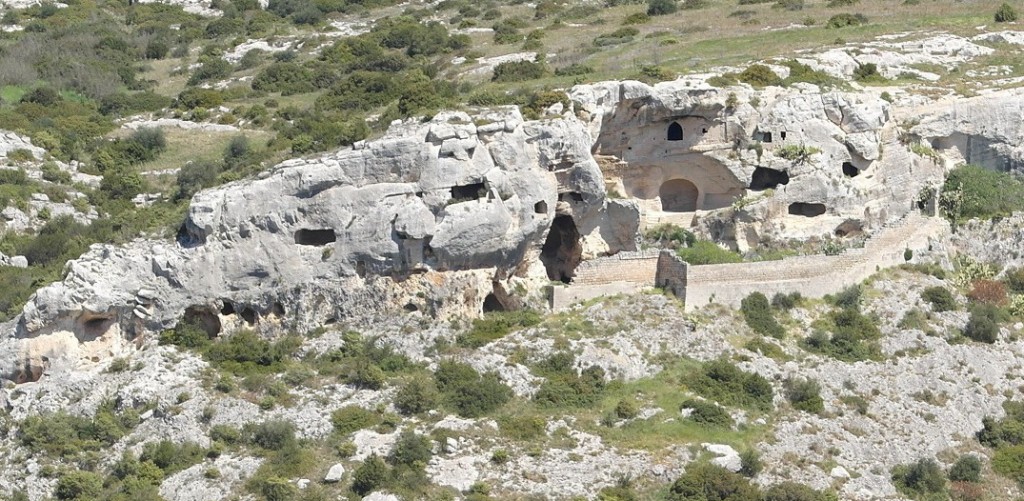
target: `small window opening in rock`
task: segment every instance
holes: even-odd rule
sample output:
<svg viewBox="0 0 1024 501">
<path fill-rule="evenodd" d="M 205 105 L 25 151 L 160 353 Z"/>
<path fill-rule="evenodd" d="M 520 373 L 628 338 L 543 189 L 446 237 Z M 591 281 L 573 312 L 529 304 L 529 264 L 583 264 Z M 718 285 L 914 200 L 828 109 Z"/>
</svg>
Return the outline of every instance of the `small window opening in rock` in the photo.
<svg viewBox="0 0 1024 501">
<path fill-rule="evenodd" d="M 852 164 L 853 163 L 847 162 L 842 163 L 842 170 L 844 175 L 848 177 L 856 177 L 861 171 Z"/>
<path fill-rule="evenodd" d="M 505 307 L 496 296 L 494 293 L 489 293 L 485 298 L 482 305 L 482 309 L 483 313 L 498 312 L 502 312 L 507 311 Z"/>
<path fill-rule="evenodd" d="M 282 303 L 278 302 L 274 302 L 271 309 L 271 313 L 279 317 L 283 317 L 285 314 L 285 309 Z"/>
<path fill-rule="evenodd" d="M 702 134 L 707 134 L 708 131 L 707 128 L 702 128 L 701 130 Z"/>
<path fill-rule="evenodd" d="M 770 132 L 763 132 L 762 135 L 762 141 L 766 143 L 772 143 L 773 138 L 772 137 L 772 133 Z"/>
<path fill-rule="evenodd" d="M 453 186 L 451 189 L 451 199 L 453 203 L 474 200 L 486 197 L 487 192 L 484 182 L 460 186 Z"/>
<path fill-rule="evenodd" d="M 222 315 L 226 316 L 235 314 L 235 311 L 231 302 L 225 300 L 222 307 L 220 311 Z"/>
<path fill-rule="evenodd" d="M 668 212 L 692 212 L 697 210 L 698 190 L 695 184 L 685 179 L 672 179 L 662 184 L 659 190 L 659 195 L 661 199 L 662 210 Z"/>
<path fill-rule="evenodd" d="M 540 258 L 545 267 L 549 280 L 565 282 L 570 284 L 576 268 L 582 260 L 582 247 L 578 230 L 572 217 L 567 215 L 560 215 L 555 217 L 545 242 L 542 248 Z"/>
<path fill-rule="evenodd" d="M 295 243 L 300 245 L 315 246 L 323 246 L 331 243 L 336 242 L 336 235 L 333 229 L 301 229 L 295 232 L 294 237 Z"/>
<path fill-rule="evenodd" d="M 786 140 L 787 135 L 786 131 L 781 131 L 780 134 L 780 139 L 784 141 L 785 140 Z"/>
<path fill-rule="evenodd" d="M 769 189 L 773 189 L 781 185 L 786 185 L 790 180 L 789 176 L 787 172 L 758 166 L 755 169 L 751 179 L 750 186 L 751 190 L 759 191 Z"/>
<path fill-rule="evenodd" d="M 247 324 L 251 325 L 255 324 L 257 317 L 256 311 L 249 307 L 245 307 L 242 311 L 240 315 Z"/>
<path fill-rule="evenodd" d="M 411 302 L 406 304 L 403 308 L 405 311 L 410 312 L 415 312 L 419 310 L 418 306 L 417 306 Z"/>
<path fill-rule="evenodd" d="M 83 327 L 83 333 L 86 338 L 94 339 L 103 335 L 114 323 L 114 319 L 112 318 L 99 317 L 90 319 L 84 322 Z"/>
<path fill-rule="evenodd" d="M 667 141 L 679 141 L 683 140 L 683 129 L 677 122 L 673 122 L 673 123 L 669 125 L 667 133 Z"/>
<path fill-rule="evenodd" d="M 540 214 L 546 214 L 548 211 L 548 207 L 546 201 L 539 201 L 535 203 L 534 208 L 535 213 Z"/>
<path fill-rule="evenodd" d="M 361 260 L 356 262 L 356 274 L 360 277 L 364 279 L 367 273 L 366 262 Z"/>
<path fill-rule="evenodd" d="M 569 192 L 565 193 L 559 193 L 558 198 L 559 201 L 566 201 L 581 202 L 585 200 L 582 194 L 577 192 Z"/>
<path fill-rule="evenodd" d="M 826 208 L 824 204 L 816 203 L 809 203 L 797 202 L 789 205 L 788 212 L 791 215 L 796 215 L 808 217 L 815 217 L 823 214 L 826 212 Z"/>
<path fill-rule="evenodd" d="M 330 325 L 335 324 L 338 322 L 337 318 L 333 317 L 329 317 L 324 321 L 324 325 Z"/>
</svg>

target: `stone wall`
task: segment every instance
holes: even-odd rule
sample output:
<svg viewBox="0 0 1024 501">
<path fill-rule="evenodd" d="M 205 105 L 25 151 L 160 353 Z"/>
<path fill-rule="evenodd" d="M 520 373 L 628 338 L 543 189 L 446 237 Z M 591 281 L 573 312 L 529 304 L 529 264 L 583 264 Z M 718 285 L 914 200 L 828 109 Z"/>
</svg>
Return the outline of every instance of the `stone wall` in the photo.
<svg viewBox="0 0 1024 501">
<path fill-rule="evenodd" d="M 819 297 L 837 292 L 846 287 L 860 282 L 879 270 L 904 263 L 904 250 L 921 251 L 929 247 L 930 239 L 948 228 L 945 221 L 913 213 L 898 224 L 886 229 L 867 241 L 863 248 L 849 250 L 839 255 L 800 256 L 774 261 L 711 265 L 688 265 L 670 251 L 627 253 L 583 263 L 577 270 L 577 279 L 570 286 L 554 288 L 552 307 L 558 310 L 575 302 L 608 294 L 624 293 L 652 286 L 661 287 L 684 299 L 687 311 L 712 302 L 738 307 L 741 300 L 752 292 L 759 291 L 770 297 L 776 293 L 798 292 L 807 297 Z"/>
</svg>

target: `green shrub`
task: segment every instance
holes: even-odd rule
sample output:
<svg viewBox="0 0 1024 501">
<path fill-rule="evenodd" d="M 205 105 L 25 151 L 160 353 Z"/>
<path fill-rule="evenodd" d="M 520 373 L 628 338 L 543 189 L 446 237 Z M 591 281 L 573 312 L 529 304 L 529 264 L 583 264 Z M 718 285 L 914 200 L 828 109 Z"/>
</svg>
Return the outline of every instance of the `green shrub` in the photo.
<svg viewBox="0 0 1024 501">
<path fill-rule="evenodd" d="M 801 82 L 809 83 L 824 87 L 839 87 L 843 82 L 823 71 L 813 69 L 807 65 L 791 59 L 780 63 L 790 69 L 790 75 L 783 81 L 783 85 L 788 86 L 794 83 Z"/>
<path fill-rule="evenodd" d="M 594 45 L 598 47 L 602 47 L 630 42 L 639 33 L 638 29 L 630 26 L 626 26 L 618 29 L 611 33 L 600 35 L 594 39 Z"/>
<path fill-rule="evenodd" d="M 692 247 L 697 241 L 695 235 L 691 232 L 679 226 L 669 223 L 662 223 L 646 231 L 644 234 L 645 239 L 658 245 L 670 248 Z"/>
<path fill-rule="evenodd" d="M 594 72 L 593 67 L 576 63 L 574 63 L 568 66 L 560 68 L 556 68 L 554 72 L 555 76 L 577 76 L 589 74 Z"/>
<path fill-rule="evenodd" d="M 150 462 L 159 467 L 165 476 L 174 474 L 202 461 L 207 451 L 197 444 L 190 442 L 178 444 L 165 440 L 157 442 L 150 442 L 145 445 L 139 458 L 140 462 Z"/>
<path fill-rule="evenodd" d="M 964 220 L 973 218 L 988 219 L 1007 216 L 1013 212 L 1024 209 L 1024 185 L 1019 178 L 1009 173 L 995 171 L 972 165 L 963 165 L 952 170 L 947 176 L 942 189 L 940 204 L 946 216 L 955 223 Z"/>
<path fill-rule="evenodd" d="M 781 325 L 776 321 L 771 307 L 766 296 L 759 292 L 754 292 L 745 297 L 741 302 L 741 311 L 748 326 L 757 333 L 781 339 L 784 335 L 785 331 Z"/>
<path fill-rule="evenodd" d="M 774 485 L 765 490 L 762 501 L 830 501 L 835 499 L 835 497 L 830 496 L 823 492 L 815 490 L 805 485 L 790 481 L 785 481 Z"/>
<path fill-rule="evenodd" d="M 683 379 L 689 389 L 702 396 L 726 406 L 734 406 L 755 409 L 766 412 L 772 409 L 773 392 L 770 383 L 760 375 L 744 372 L 724 359 L 704 363 L 700 368 L 685 375 Z"/>
<path fill-rule="evenodd" d="M 789 11 L 798 11 L 803 9 L 805 4 L 803 0 L 776 0 L 776 4 L 772 7 L 783 9 Z"/>
<path fill-rule="evenodd" d="M 725 263 L 735 263 L 742 262 L 742 257 L 736 253 L 722 248 L 713 242 L 701 240 L 693 244 L 691 247 L 678 249 L 677 253 L 681 259 L 692 265 L 720 264 Z"/>
<path fill-rule="evenodd" d="M 1024 294 L 1024 267 L 1016 267 L 1012 268 L 1009 268 L 1005 271 L 1003 280 L 1010 291 L 1016 294 Z"/>
<path fill-rule="evenodd" d="M 519 82 L 537 79 L 546 76 L 548 70 L 545 64 L 539 61 L 532 61 L 520 60 L 500 63 L 493 68 L 492 82 Z"/>
<path fill-rule="evenodd" d="M 648 6 L 646 13 L 650 16 L 655 16 L 671 14 L 678 10 L 678 5 L 676 0 L 647 0 Z"/>
<path fill-rule="evenodd" d="M 688 464 L 685 473 L 671 484 L 666 500 L 671 501 L 707 501 L 711 500 L 732 501 L 760 501 L 761 496 L 758 488 L 750 483 L 745 477 L 721 467 L 706 463 Z"/>
<path fill-rule="evenodd" d="M 529 310 L 521 310 L 519 311 L 495 312 L 487 313 L 483 317 L 472 320 L 472 327 L 469 331 L 458 336 L 457 345 L 472 348 L 478 348 L 503 337 L 512 331 L 540 324 L 541 316 L 536 312 Z"/>
<path fill-rule="evenodd" d="M 387 458 L 387 462 L 394 466 L 403 466 L 421 468 L 425 467 L 432 457 L 431 446 L 431 441 L 428 437 L 416 433 L 412 431 L 405 431 L 399 437 Z"/>
<path fill-rule="evenodd" d="M 853 76 L 856 81 L 864 83 L 879 82 L 884 82 L 886 79 L 878 72 L 877 65 L 873 63 L 863 63 L 858 65 L 853 72 Z"/>
<path fill-rule="evenodd" d="M 633 419 L 639 415 L 639 410 L 635 401 L 631 399 L 622 399 L 615 405 L 614 412 L 617 417 L 621 419 Z"/>
<path fill-rule="evenodd" d="M 84 471 L 73 471 L 64 475 L 58 480 L 54 493 L 55 497 L 62 500 L 80 500 L 84 501 L 89 500 L 99 499 L 103 489 L 103 479 L 97 473 Z"/>
<path fill-rule="evenodd" d="M 639 12 L 628 15 L 623 21 L 623 25 L 647 24 L 650 20 L 650 16 L 645 12 Z"/>
<path fill-rule="evenodd" d="M 703 426 L 729 428 L 733 427 L 734 421 L 725 409 L 713 403 L 692 399 L 687 399 L 681 405 L 682 410 L 689 409 L 692 410 L 686 419 L 694 422 Z"/>
<path fill-rule="evenodd" d="M 772 297 L 771 304 L 772 308 L 784 311 L 788 311 L 800 304 L 803 298 L 800 292 L 793 292 L 788 294 L 781 293 L 777 293 Z"/>
<path fill-rule="evenodd" d="M 548 379 L 540 386 L 533 400 L 543 407 L 589 407 L 594 405 L 601 397 L 605 388 L 604 371 L 600 366 L 591 366 L 583 370 L 577 375 L 570 357 L 570 363 L 557 370 L 546 370 L 542 368 L 539 372 Z M 542 362 L 541 367 L 546 365 L 550 367 L 555 364 L 546 364 Z"/>
<path fill-rule="evenodd" d="M 971 455 L 964 455 L 959 457 L 955 463 L 950 468 L 948 474 L 949 480 L 956 482 L 970 482 L 975 483 L 980 481 L 981 468 L 982 466 L 981 461 L 977 456 Z"/>
<path fill-rule="evenodd" d="M 374 412 L 355 405 L 350 405 L 339 409 L 332 412 L 331 419 L 335 432 L 341 435 L 347 435 L 359 430 L 375 426 L 381 422 L 380 416 Z"/>
<path fill-rule="evenodd" d="M 880 358 L 880 350 L 876 342 L 882 335 L 872 319 L 863 315 L 857 308 L 849 307 L 831 312 L 830 317 L 832 328 L 831 336 L 823 331 L 817 330 L 799 343 L 807 350 L 849 362 Z"/>
<path fill-rule="evenodd" d="M 935 460 L 930 458 L 923 458 L 915 462 L 904 465 L 897 465 L 891 469 L 891 479 L 896 489 L 905 495 L 916 498 L 946 492 L 946 480 L 941 469 Z"/>
<path fill-rule="evenodd" d="M 994 15 L 994 21 L 997 23 L 1013 22 L 1017 20 L 1018 16 L 1016 11 L 1009 3 L 1002 3 Z"/>
<path fill-rule="evenodd" d="M 738 473 L 749 478 L 753 478 L 762 471 L 763 465 L 760 454 L 754 449 L 748 449 L 740 453 L 741 467 Z"/>
<path fill-rule="evenodd" d="M 999 332 L 999 323 L 1000 311 L 996 306 L 989 304 L 979 304 L 972 308 L 969 319 L 963 331 L 964 336 L 972 340 L 991 344 L 997 340 Z"/>
<path fill-rule="evenodd" d="M 818 381 L 810 378 L 804 379 L 797 379 L 789 378 L 784 382 L 785 392 L 787 398 L 795 409 L 817 414 L 821 414 L 824 410 L 823 400 L 820 394 L 820 385 Z"/>
<path fill-rule="evenodd" d="M 499 428 L 502 435 L 514 440 L 526 441 L 535 439 L 544 435 L 547 423 L 543 417 L 535 416 L 506 416 L 498 420 Z"/>
<path fill-rule="evenodd" d="M 366 459 L 353 473 L 352 488 L 353 492 L 360 495 L 365 495 L 386 485 L 389 481 L 391 477 L 391 471 L 387 464 L 377 455 L 373 454 Z"/>
<path fill-rule="evenodd" d="M 239 429 L 229 425 L 220 424 L 211 426 L 209 434 L 211 441 L 220 442 L 226 445 L 234 445 L 240 443 L 242 440 L 242 434 Z"/>
<path fill-rule="evenodd" d="M 748 67 L 737 76 L 740 81 L 751 85 L 755 87 L 776 86 L 780 86 L 783 82 L 781 78 L 767 66 L 760 64 L 755 64 Z"/>
<path fill-rule="evenodd" d="M 859 309 L 862 295 L 862 289 L 860 285 L 853 285 L 843 289 L 838 293 L 830 297 L 826 297 L 832 304 L 840 308 L 847 309 Z"/>
<path fill-rule="evenodd" d="M 279 420 L 271 420 L 256 424 L 247 424 L 243 429 L 243 434 L 247 436 L 250 443 L 261 448 L 272 451 L 279 451 L 295 445 L 296 443 L 295 428 L 293 424 L 287 421 Z"/>
<path fill-rule="evenodd" d="M 113 412 L 112 403 L 105 403 L 91 419 L 62 413 L 28 416 L 19 426 L 18 437 L 21 444 L 35 453 L 44 453 L 56 458 L 72 458 L 82 452 L 98 451 L 110 446 L 124 436 L 138 421 L 138 415 L 132 411 L 118 415 Z"/>
<path fill-rule="evenodd" d="M 860 14 L 841 13 L 830 17 L 826 24 L 826 28 L 837 29 L 852 26 L 858 26 L 867 23 L 867 19 L 864 15 Z"/>
<path fill-rule="evenodd" d="M 994 471 L 1018 482 L 1024 482 L 1024 445 L 1009 445 L 996 449 L 991 461 L 992 467 Z"/>
<path fill-rule="evenodd" d="M 218 80 L 226 78 L 230 76 L 233 70 L 231 64 L 218 57 L 208 59 L 199 66 L 188 80 L 188 85 L 196 85 L 200 83 L 212 80 Z"/>
<path fill-rule="evenodd" d="M 204 358 L 216 367 L 237 374 L 275 373 L 283 370 L 285 363 L 298 348 L 301 344 L 301 339 L 296 336 L 287 336 L 272 343 L 261 337 L 253 331 L 243 330 L 209 345 L 203 352 Z"/>
<path fill-rule="evenodd" d="M 933 311 L 939 312 L 952 311 L 957 309 L 957 303 L 951 292 L 943 286 L 933 286 L 927 288 L 922 291 L 921 296 L 924 300 L 931 304 Z"/>
<path fill-rule="evenodd" d="M 499 408 L 512 398 L 512 390 L 500 381 L 496 374 L 490 373 L 481 376 L 471 365 L 448 361 L 442 361 L 434 375 L 435 383 L 442 395 L 442 399 L 462 416 L 473 418 L 482 416 Z"/>
<path fill-rule="evenodd" d="M 416 378 L 411 380 L 399 389 L 394 398 L 394 405 L 399 412 L 405 415 L 410 415 L 419 414 L 436 408 L 439 402 L 439 394 L 432 381 Z"/>
</svg>

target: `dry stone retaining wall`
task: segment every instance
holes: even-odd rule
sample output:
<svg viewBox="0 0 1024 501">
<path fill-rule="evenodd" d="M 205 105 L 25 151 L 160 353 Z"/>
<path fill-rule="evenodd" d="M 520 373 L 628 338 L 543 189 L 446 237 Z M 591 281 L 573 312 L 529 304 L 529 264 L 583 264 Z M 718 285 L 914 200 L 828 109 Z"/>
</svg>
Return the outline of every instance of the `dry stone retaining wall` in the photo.
<svg viewBox="0 0 1024 501">
<path fill-rule="evenodd" d="M 904 263 L 904 250 L 920 251 L 928 247 L 930 238 L 945 228 L 945 222 L 936 218 L 928 218 L 914 213 L 896 225 L 884 230 L 866 243 L 864 248 L 850 250 L 838 255 L 799 256 L 776 261 L 693 266 L 682 261 L 671 251 L 631 253 L 584 262 L 578 270 L 577 279 L 570 287 L 554 287 L 552 307 L 559 310 L 574 302 L 608 294 L 623 293 L 654 285 L 670 290 L 685 301 L 687 310 L 712 302 L 736 306 L 750 293 L 759 291 L 770 297 L 776 293 L 798 292 L 809 297 L 818 297 L 837 292 L 843 288 L 862 281 L 880 269 Z"/>
</svg>

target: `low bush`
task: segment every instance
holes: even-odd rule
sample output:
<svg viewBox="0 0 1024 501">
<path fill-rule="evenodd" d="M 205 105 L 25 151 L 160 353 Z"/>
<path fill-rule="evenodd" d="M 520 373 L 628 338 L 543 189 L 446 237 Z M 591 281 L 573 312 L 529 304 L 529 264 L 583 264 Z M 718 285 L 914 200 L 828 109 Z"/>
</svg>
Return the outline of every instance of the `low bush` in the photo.
<svg viewBox="0 0 1024 501">
<path fill-rule="evenodd" d="M 681 404 L 681 408 L 684 410 L 690 409 L 690 414 L 685 418 L 703 426 L 729 428 L 733 427 L 734 421 L 725 409 L 713 403 L 694 399 L 688 399 Z"/>
<path fill-rule="evenodd" d="M 873 63 L 863 63 L 858 65 L 853 72 L 853 76 L 855 80 L 862 83 L 883 82 L 886 80 L 878 71 L 877 65 Z"/>
<path fill-rule="evenodd" d="M 1024 267 L 1014 267 L 1008 269 L 1005 271 L 1003 280 L 1009 290 L 1016 294 L 1024 294 Z"/>
<path fill-rule="evenodd" d="M 492 82 L 519 82 L 532 80 L 544 77 L 548 72 L 547 66 L 543 62 L 522 60 L 500 63 L 493 68 Z"/>
<path fill-rule="evenodd" d="M 972 340 L 991 344 L 995 342 L 998 338 L 1001 313 L 998 308 L 990 304 L 979 304 L 971 309 L 970 317 L 963 331 L 964 336 Z"/>
<path fill-rule="evenodd" d="M 852 26 L 858 26 L 867 23 L 867 18 L 862 14 L 841 13 L 830 17 L 826 24 L 826 28 L 837 29 Z"/>
<path fill-rule="evenodd" d="M 678 4 L 676 0 L 647 0 L 648 7 L 646 12 L 648 16 L 655 16 L 671 14 L 678 10 Z"/>
<path fill-rule="evenodd" d="M 456 411 L 460 416 L 473 418 L 482 416 L 496 410 L 510 400 L 512 396 L 512 390 L 506 385 L 501 382 L 497 375 L 490 373 L 481 375 L 471 366 L 467 364 L 448 361 L 442 361 L 434 375 L 435 384 L 441 393 L 442 399 Z"/>
<path fill-rule="evenodd" d="M 973 165 L 963 165 L 950 171 L 943 185 L 940 205 L 947 217 L 955 223 L 964 220 L 973 218 L 988 219 L 1007 216 L 1013 212 L 1024 209 L 1024 185 L 1018 177 L 1010 173 L 996 171 Z"/>
<path fill-rule="evenodd" d="M 439 403 L 439 394 L 432 381 L 418 378 L 414 378 L 400 388 L 395 395 L 393 403 L 398 411 L 405 415 L 413 415 L 422 413 L 436 408 Z"/>
<path fill-rule="evenodd" d="M 994 15 L 994 21 L 997 23 L 1004 23 L 1017 21 L 1018 15 L 1016 11 L 1009 3 L 1003 3 L 996 11 Z"/>
<path fill-rule="evenodd" d="M 19 426 L 18 437 L 20 443 L 34 453 L 42 453 L 57 458 L 74 459 L 79 453 L 98 451 L 110 446 L 127 434 L 138 422 L 138 414 L 133 411 L 117 414 L 113 412 L 113 403 L 104 403 L 92 418 L 76 416 L 60 412 L 53 414 L 28 416 Z"/>
<path fill-rule="evenodd" d="M 747 83 L 755 87 L 776 86 L 782 85 L 783 81 L 776 73 L 767 66 L 760 64 L 755 64 L 746 68 L 745 70 L 738 74 L 737 78 L 742 82 Z"/>
<path fill-rule="evenodd" d="M 647 241 L 668 248 L 675 248 L 692 247 L 697 241 L 695 235 L 691 232 L 677 225 L 669 223 L 662 223 L 646 231 L 643 235 Z"/>
<path fill-rule="evenodd" d="M 160 468 L 164 476 L 168 476 L 201 462 L 204 458 L 207 451 L 197 444 L 190 442 L 179 444 L 166 440 L 146 443 L 139 458 L 140 462 L 150 462 Z"/>
<path fill-rule="evenodd" d="M 749 449 L 740 453 L 741 466 L 738 473 L 749 478 L 752 478 L 758 475 L 763 469 L 763 464 L 760 453 L 753 449 Z"/>
<path fill-rule="evenodd" d="M 922 291 L 921 296 L 924 300 L 931 304 L 933 311 L 938 312 L 953 311 L 957 309 L 957 303 L 951 292 L 947 288 L 940 286 L 933 286 L 927 288 Z"/>
<path fill-rule="evenodd" d="M 356 494 L 363 496 L 387 484 L 391 478 L 391 471 L 387 464 L 377 455 L 373 454 L 366 459 L 354 472 L 351 488 Z"/>
<path fill-rule="evenodd" d="M 959 457 L 955 463 L 950 468 L 948 474 L 949 481 L 958 482 L 970 482 L 975 483 L 980 481 L 980 477 L 982 464 L 980 459 L 976 456 L 967 454 Z"/>
<path fill-rule="evenodd" d="M 787 294 L 781 293 L 777 293 L 772 297 L 771 304 L 772 308 L 784 311 L 787 311 L 799 305 L 803 300 L 802 294 L 798 292 L 794 292 Z"/>
<path fill-rule="evenodd" d="M 761 501 L 830 501 L 837 498 L 825 492 L 815 490 L 805 485 L 790 481 L 786 481 L 774 485 L 765 490 Z"/>
<path fill-rule="evenodd" d="M 936 461 L 930 458 L 923 458 L 913 463 L 893 467 L 891 471 L 891 479 L 895 487 L 903 494 L 916 499 L 932 495 L 944 493 L 946 489 L 946 480 L 941 469 Z"/>
<path fill-rule="evenodd" d="M 357 431 L 375 426 L 381 422 L 380 416 L 374 412 L 355 405 L 350 405 L 331 412 L 331 421 L 335 432 L 341 435 L 347 435 Z"/>
<path fill-rule="evenodd" d="M 758 488 L 743 476 L 716 465 L 705 463 L 692 463 L 687 466 L 685 473 L 671 484 L 667 497 L 667 501 L 703 501 L 707 500 L 750 501 L 760 501 L 761 495 Z"/>
<path fill-rule="evenodd" d="M 88 500 L 99 499 L 103 491 L 103 478 L 98 474 L 93 472 L 83 471 L 73 471 L 61 476 L 57 483 L 54 494 L 57 499 L 64 500 Z"/>
<path fill-rule="evenodd" d="M 681 259 L 692 265 L 720 264 L 725 263 L 737 263 L 742 262 L 742 256 L 734 252 L 722 248 L 715 243 L 709 241 L 699 240 L 691 246 L 687 248 L 680 248 L 677 252 Z"/>
<path fill-rule="evenodd" d="M 248 424 L 244 426 L 242 433 L 247 439 L 248 443 L 269 451 L 280 451 L 296 445 L 295 427 L 291 422 L 280 420 L 271 420 L 255 424 Z"/>
<path fill-rule="evenodd" d="M 530 310 L 522 310 L 518 311 L 498 312 L 487 313 L 481 318 L 473 319 L 471 330 L 458 336 L 456 341 L 458 345 L 471 348 L 478 348 L 503 337 L 515 330 L 531 327 L 540 323 L 542 317 L 537 313 Z"/>
<path fill-rule="evenodd" d="M 988 304 L 998 306 L 1005 306 L 1008 302 L 1008 297 L 1006 287 L 1003 283 L 995 280 L 985 279 L 977 279 L 972 282 L 971 289 L 966 296 L 973 302 Z"/>
<path fill-rule="evenodd" d="M 586 407 L 593 406 L 601 397 L 605 388 L 604 371 L 600 366 L 590 366 L 577 374 L 573 357 L 569 354 L 563 353 L 558 353 L 539 363 L 534 371 L 546 378 L 534 396 L 534 401 L 544 407 Z"/>
<path fill-rule="evenodd" d="M 499 428 L 502 435 L 514 440 L 528 441 L 543 436 L 545 432 L 547 422 L 543 417 L 535 416 L 507 416 L 498 420 Z"/>
<path fill-rule="evenodd" d="M 243 330 L 209 345 L 203 351 L 204 358 L 214 366 L 232 373 L 244 375 L 259 373 L 270 373 L 281 372 L 301 344 L 301 339 L 297 336 L 287 336 L 273 342 L 264 339 L 253 331 Z"/>
<path fill-rule="evenodd" d="M 745 297 L 741 302 L 741 311 L 748 326 L 757 333 L 781 339 L 784 335 L 785 331 L 781 325 L 776 321 L 770 304 L 766 296 L 759 292 L 754 292 Z"/>
<path fill-rule="evenodd" d="M 784 383 L 785 393 L 787 398 L 795 409 L 817 414 L 824 412 L 824 405 L 823 400 L 820 394 L 821 387 L 817 380 L 809 378 L 805 379 L 799 379 L 789 378 Z"/>
<path fill-rule="evenodd" d="M 772 409 L 773 392 L 770 383 L 760 375 L 744 372 L 734 365 L 725 360 L 717 360 L 709 362 L 705 362 L 702 366 L 688 374 L 684 375 L 683 380 L 690 390 L 708 399 L 713 400 L 723 405 L 741 407 L 758 410 L 766 412 Z"/>
</svg>

